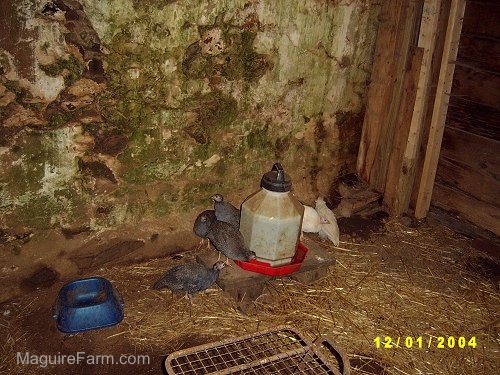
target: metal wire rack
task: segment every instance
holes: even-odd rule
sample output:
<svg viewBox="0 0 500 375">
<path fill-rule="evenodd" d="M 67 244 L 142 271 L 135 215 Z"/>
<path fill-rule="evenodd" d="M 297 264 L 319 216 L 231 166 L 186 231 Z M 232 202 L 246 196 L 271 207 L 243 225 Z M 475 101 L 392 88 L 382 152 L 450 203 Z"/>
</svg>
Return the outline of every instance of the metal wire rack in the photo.
<svg viewBox="0 0 500 375">
<path fill-rule="evenodd" d="M 327 337 L 322 337 L 319 342 L 310 343 L 294 328 L 287 326 L 282 326 L 274 329 L 251 334 L 234 339 L 230 339 L 177 351 L 169 355 L 165 361 L 165 367 L 168 373 L 173 375 L 224 374 L 307 374 L 350 375 L 349 361 L 342 350 Z M 331 358 L 327 360 L 323 354 L 325 349 Z"/>
</svg>

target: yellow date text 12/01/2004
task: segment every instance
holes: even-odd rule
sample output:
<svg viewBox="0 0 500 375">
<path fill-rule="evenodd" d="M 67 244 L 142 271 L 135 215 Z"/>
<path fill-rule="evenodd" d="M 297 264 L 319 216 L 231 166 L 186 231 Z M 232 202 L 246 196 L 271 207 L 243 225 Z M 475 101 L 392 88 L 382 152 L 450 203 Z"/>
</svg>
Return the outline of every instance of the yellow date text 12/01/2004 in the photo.
<svg viewBox="0 0 500 375">
<path fill-rule="evenodd" d="M 404 348 L 413 349 L 411 348 L 422 349 L 426 348 L 449 349 L 458 348 L 463 349 L 467 347 L 476 348 L 477 342 L 475 335 L 469 338 L 462 336 L 458 337 L 450 336 L 428 336 L 428 338 L 423 338 L 422 336 L 414 337 L 410 336 L 404 337 L 397 337 L 395 338 L 388 336 L 382 337 L 375 337 L 374 341 L 377 349 L 383 348 L 384 349 Z"/>
</svg>

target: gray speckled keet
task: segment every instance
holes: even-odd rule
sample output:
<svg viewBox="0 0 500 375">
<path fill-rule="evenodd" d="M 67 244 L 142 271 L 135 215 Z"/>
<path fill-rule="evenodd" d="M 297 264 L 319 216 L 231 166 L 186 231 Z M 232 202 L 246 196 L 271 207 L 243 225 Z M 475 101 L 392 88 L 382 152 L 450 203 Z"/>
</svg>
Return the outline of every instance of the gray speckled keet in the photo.
<svg viewBox="0 0 500 375">
<path fill-rule="evenodd" d="M 196 220 L 194 226 L 194 231 L 198 236 L 209 239 L 213 246 L 220 252 L 230 259 L 235 260 L 247 261 L 251 259 L 255 259 L 255 253 L 251 251 L 245 246 L 243 237 L 241 233 L 231 225 L 225 222 L 217 220 L 212 210 L 206 210 L 199 215 Z"/>
<path fill-rule="evenodd" d="M 208 268 L 198 263 L 188 263 L 175 266 L 168 270 L 161 279 L 160 279 L 154 284 L 153 288 L 156 289 L 168 288 L 174 292 L 185 293 L 192 295 L 209 288 L 217 279 L 220 271 L 226 264 L 223 262 L 219 261 L 214 264 L 212 268 Z"/>
<path fill-rule="evenodd" d="M 194 233 L 198 236 L 203 238 L 207 238 L 207 235 L 211 226 L 213 222 L 217 220 L 215 214 L 215 210 L 206 210 L 199 214 L 195 221 L 193 228 Z"/>
<path fill-rule="evenodd" d="M 245 246 L 242 234 L 231 225 L 225 222 L 215 220 L 212 224 L 208 233 L 207 236 L 218 251 L 222 253 L 228 258 L 233 260 L 248 261 L 255 258 L 255 253 L 251 251 Z"/>
<path fill-rule="evenodd" d="M 225 201 L 222 195 L 217 193 L 210 197 L 214 202 L 215 213 L 217 220 L 225 222 L 230 224 L 239 231 L 240 217 L 240 210 L 234 206 L 230 203 Z"/>
</svg>

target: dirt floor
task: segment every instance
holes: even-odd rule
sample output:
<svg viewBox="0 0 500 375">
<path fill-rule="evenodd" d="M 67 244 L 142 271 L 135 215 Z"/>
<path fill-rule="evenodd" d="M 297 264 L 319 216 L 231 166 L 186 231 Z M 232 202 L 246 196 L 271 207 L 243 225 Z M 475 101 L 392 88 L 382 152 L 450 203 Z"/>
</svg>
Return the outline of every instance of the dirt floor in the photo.
<svg viewBox="0 0 500 375">
<path fill-rule="evenodd" d="M 176 350 L 251 333 L 285 324 L 295 327 L 311 340 L 327 335 L 347 351 L 354 374 L 495 374 L 500 366 L 500 267 L 496 260 L 472 248 L 470 239 L 457 234 L 435 222 L 407 226 L 378 214 L 369 219 L 340 219 L 341 243 L 338 248 L 314 235 L 306 235 L 308 240 L 319 244 L 336 257 L 337 263 L 329 269 L 328 275 L 308 285 L 286 278 L 269 281 L 262 296 L 251 302 L 253 309 L 244 308 L 216 285 L 194 298 L 194 306 L 181 296 L 151 289 L 151 285 L 172 265 L 191 260 L 201 251 L 194 248 L 197 240 L 191 233 L 172 234 L 167 242 L 153 224 L 139 234 L 131 227 L 109 234 L 96 236 L 85 233 L 48 233 L 41 239 L 32 234 L 3 235 L 2 240 L 0 286 L 2 291 L 0 309 L 0 374 L 50 374 L 151 374 L 162 373 L 164 356 Z M 73 278 L 103 275 L 110 280 L 124 299 L 125 319 L 113 327 L 70 335 L 59 333 L 52 318 L 52 305 L 61 287 Z M 44 356 L 79 355 L 80 364 L 43 364 Z M 27 354 L 41 363 L 22 364 Z M 110 358 L 98 356 L 114 355 L 115 362 L 122 360 L 125 364 L 109 363 Z"/>
</svg>

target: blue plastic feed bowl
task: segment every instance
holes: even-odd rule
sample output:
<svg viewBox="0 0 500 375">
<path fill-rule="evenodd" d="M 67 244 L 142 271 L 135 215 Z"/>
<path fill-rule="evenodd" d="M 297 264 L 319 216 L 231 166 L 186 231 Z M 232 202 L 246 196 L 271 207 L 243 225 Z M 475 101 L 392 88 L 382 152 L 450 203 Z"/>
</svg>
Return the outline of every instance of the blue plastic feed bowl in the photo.
<svg viewBox="0 0 500 375">
<path fill-rule="evenodd" d="M 59 293 L 58 298 L 53 308 L 53 317 L 57 322 L 57 326 L 60 331 L 66 333 L 72 333 L 102 328 L 115 325 L 122 321 L 124 316 L 123 307 L 123 303 L 110 282 L 106 279 L 101 277 L 93 277 L 91 278 L 79 279 L 66 284 L 61 289 Z"/>
</svg>

